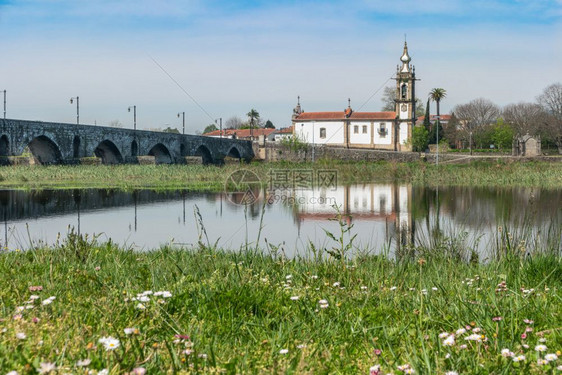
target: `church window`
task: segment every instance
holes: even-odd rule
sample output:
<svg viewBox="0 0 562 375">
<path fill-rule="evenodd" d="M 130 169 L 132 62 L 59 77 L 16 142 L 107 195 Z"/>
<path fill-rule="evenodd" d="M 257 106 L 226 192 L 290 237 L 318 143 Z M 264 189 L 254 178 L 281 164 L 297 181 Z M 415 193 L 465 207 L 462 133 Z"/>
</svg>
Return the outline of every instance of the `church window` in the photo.
<svg viewBox="0 0 562 375">
<path fill-rule="evenodd" d="M 363 134 L 367 134 L 367 125 L 363 125 L 362 128 L 362 132 Z"/>
<path fill-rule="evenodd" d="M 404 83 L 401 87 L 401 95 L 402 99 L 406 99 L 407 95 L 407 85 L 405 84 Z"/>
<path fill-rule="evenodd" d="M 326 128 L 320 128 L 320 138 L 322 139 L 326 138 Z"/>
<path fill-rule="evenodd" d="M 387 133 L 386 124 L 384 123 L 380 123 L 379 128 L 379 133 L 381 137 L 385 137 Z"/>
<path fill-rule="evenodd" d="M 359 132 L 359 127 L 360 126 L 356 125 L 354 127 L 354 134 L 358 134 Z"/>
</svg>

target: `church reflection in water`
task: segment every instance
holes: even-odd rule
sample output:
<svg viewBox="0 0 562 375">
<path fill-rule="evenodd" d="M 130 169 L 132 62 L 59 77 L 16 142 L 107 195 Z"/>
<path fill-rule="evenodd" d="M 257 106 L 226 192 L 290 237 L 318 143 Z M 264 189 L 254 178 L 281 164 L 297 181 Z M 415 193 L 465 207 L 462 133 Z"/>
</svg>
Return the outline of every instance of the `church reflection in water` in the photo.
<svg viewBox="0 0 562 375">
<path fill-rule="evenodd" d="M 393 252 L 412 246 L 429 246 L 446 237 L 467 236 L 469 242 L 479 242 L 485 246 L 492 240 L 499 227 L 507 228 L 513 233 L 531 233 L 538 244 L 554 243 L 562 247 L 562 191 L 532 188 L 423 187 L 406 184 L 358 184 L 345 186 L 252 191 L 251 197 L 258 199 L 247 206 L 248 193 L 197 193 L 185 191 L 163 191 L 138 190 L 130 192 L 104 189 L 23 191 L 0 190 L 0 248 L 22 246 L 28 237 L 38 237 L 50 242 L 70 226 L 80 233 L 104 233 L 115 242 L 133 241 L 141 247 L 157 246 L 171 238 L 182 244 L 196 244 L 198 240 L 192 213 L 196 205 L 204 220 L 207 232 L 225 248 L 238 248 L 249 239 L 260 237 L 274 243 L 288 243 L 293 251 L 306 247 L 309 241 L 328 247 L 325 229 L 337 234 L 338 226 L 333 220 L 338 210 L 357 235 L 357 246 L 374 249 L 389 246 Z"/>
</svg>

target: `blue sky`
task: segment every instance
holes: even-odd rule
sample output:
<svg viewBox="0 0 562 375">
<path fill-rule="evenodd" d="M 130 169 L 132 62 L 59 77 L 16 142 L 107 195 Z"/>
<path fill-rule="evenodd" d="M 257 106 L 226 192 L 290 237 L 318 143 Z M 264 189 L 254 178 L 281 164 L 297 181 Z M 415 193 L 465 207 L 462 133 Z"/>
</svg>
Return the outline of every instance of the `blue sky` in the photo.
<svg viewBox="0 0 562 375">
<path fill-rule="evenodd" d="M 188 132 L 201 129 L 215 118 L 242 117 L 252 108 L 257 109 L 264 119 L 271 119 L 278 127 L 290 125 L 290 115 L 299 94 L 305 111 L 344 110 L 349 96 L 356 110 L 384 84 L 388 84 L 400 57 L 405 33 L 418 77 L 417 94 L 423 101 L 432 87 L 446 88 L 448 95 L 441 105 L 444 111 L 478 97 L 485 97 L 501 105 L 522 101 L 531 101 L 549 84 L 562 80 L 562 0 L 507 1 L 435 0 L 282 1 L 154 0 L 94 1 L 40 0 L 0 1 L 1 70 L 0 90 L 8 89 L 8 117 L 69 122 L 75 121 L 75 109 L 69 102 L 69 97 L 80 96 L 82 122 L 104 124 L 117 120 L 127 126 L 132 126 L 132 115 L 126 111 L 129 105 L 137 105 L 139 128 L 181 126 L 176 112 L 186 111 Z M 202 111 L 153 61 L 153 57 L 207 112 Z M 380 92 L 360 109 L 375 112 L 381 108 Z"/>
</svg>

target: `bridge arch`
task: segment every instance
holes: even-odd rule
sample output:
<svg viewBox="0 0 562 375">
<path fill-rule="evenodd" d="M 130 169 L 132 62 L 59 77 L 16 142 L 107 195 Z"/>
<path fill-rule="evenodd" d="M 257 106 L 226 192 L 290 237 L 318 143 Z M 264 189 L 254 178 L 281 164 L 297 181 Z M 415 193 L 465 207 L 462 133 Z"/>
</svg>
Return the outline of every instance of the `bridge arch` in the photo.
<svg viewBox="0 0 562 375">
<path fill-rule="evenodd" d="M 62 159 L 62 155 L 59 146 L 47 136 L 42 135 L 32 139 L 28 144 L 29 149 L 33 156 L 36 163 L 44 165 L 61 163 Z"/>
<path fill-rule="evenodd" d="M 152 147 L 148 154 L 148 155 L 156 157 L 155 158 L 156 165 L 157 164 L 171 164 L 172 162 L 172 158 L 168 148 L 161 143 L 159 143 Z"/>
<path fill-rule="evenodd" d="M 133 140 L 131 143 L 131 156 L 134 157 L 138 156 L 138 144 L 136 140 Z"/>
<path fill-rule="evenodd" d="M 108 140 L 103 140 L 105 141 L 100 142 L 94 151 L 95 156 L 101 158 L 103 164 L 117 164 L 123 162 L 123 158 L 121 153 L 117 147 L 112 141 Z"/>
<path fill-rule="evenodd" d="M 213 163 L 213 159 L 210 151 L 208 147 L 203 144 L 199 146 L 195 152 L 196 157 L 197 156 L 201 156 L 203 165 L 204 164 L 209 164 Z"/>
<path fill-rule="evenodd" d="M 6 135 L 2 135 L 0 138 L 0 157 L 4 156 L 9 156 L 9 140 L 7 136 Z"/>
<path fill-rule="evenodd" d="M 180 154 L 182 157 L 186 156 L 186 145 L 183 143 L 181 143 L 180 146 Z"/>
<path fill-rule="evenodd" d="M 228 152 L 226 156 L 238 159 L 241 159 L 241 154 L 237 147 L 236 146 L 232 146 Z"/>
</svg>

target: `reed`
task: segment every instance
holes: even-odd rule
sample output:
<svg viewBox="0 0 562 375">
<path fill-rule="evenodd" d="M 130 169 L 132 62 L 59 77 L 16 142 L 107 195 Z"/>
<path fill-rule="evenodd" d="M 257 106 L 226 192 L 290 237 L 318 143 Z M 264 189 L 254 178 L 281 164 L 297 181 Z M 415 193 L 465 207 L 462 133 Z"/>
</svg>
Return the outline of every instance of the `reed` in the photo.
<svg viewBox="0 0 562 375">
<path fill-rule="evenodd" d="M 320 170 L 329 169 L 337 171 L 338 183 L 343 184 L 375 182 L 409 182 L 416 185 L 437 186 L 465 185 L 480 186 L 535 186 L 549 188 L 558 188 L 562 186 L 562 163 L 533 162 L 521 163 L 481 162 L 459 165 L 445 165 L 437 166 L 425 163 L 361 162 L 348 162 L 333 160 L 320 160 L 315 163 L 300 163 L 284 162 L 268 163 L 228 164 L 220 167 L 197 165 L 117 165 L 113 166 L 93 165 L 65 166 L 20 166 L 0 167 L 0 187 L 23 189 L 52 188 L 113 188 L 126 189 L 143 188 L 218 191 L 222 190 L 227 176 L 241 168 L 248 169 L 257 174 L 265 185 L 269 179 L 270 170 Z"/>
</svg>

